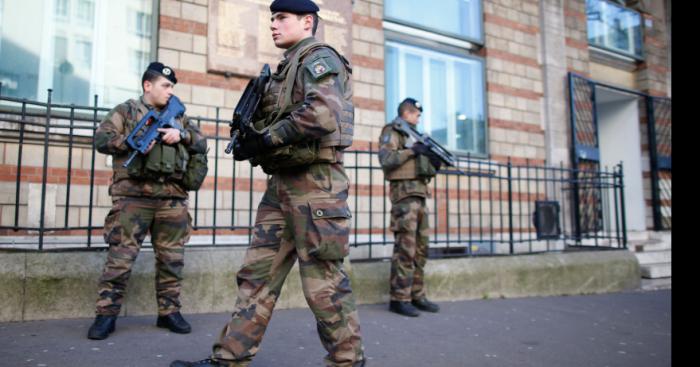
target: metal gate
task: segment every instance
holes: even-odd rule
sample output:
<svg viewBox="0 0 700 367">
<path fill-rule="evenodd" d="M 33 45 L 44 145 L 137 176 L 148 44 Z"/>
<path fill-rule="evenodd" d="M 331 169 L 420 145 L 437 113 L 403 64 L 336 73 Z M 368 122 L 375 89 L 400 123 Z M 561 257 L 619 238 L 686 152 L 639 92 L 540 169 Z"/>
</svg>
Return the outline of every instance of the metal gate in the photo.
<svg viewBox="0 0 700 367">
<path fill-rule="evenodd" d="M 602 203 L 598 179 L 600 170 L 600 155 L 598 133 L 598 125 L 595 98 L 595 84 L 591 81 L 570 73 L 569 78 L 572 149 L 571 153 L 572 167 L 574 171 L 574 184 L 572 190 L 573 199 L 575 203 L 574 207 L 579 209 L 573 211 L 576 239 L 578 241 L 593 236 L 602 229 Z"/>
<path fill-rule="evenodd" d="M 568 76 L 569 90 L 571 134 L 572 142 L 571 157 L 572 167 L 578 175 L 572 192 L 574 201 L 579 209 L 573 212 L 578 239 L 586 238 L 602 229 L 601 214 L 602 205 L 599 185 L 595 180 L 595 172 L 600 171 L 600 155 L 598 129 L 598 118 L 596 108 L 596 87 L 599 86 L 641 97 L 646 106 L 642 119 L 646 120 L 650 163 L 651 202 L 654 221 L 654 230 L 671 230 L 671 99 L 656 97 L 643 93 L 597 82 L 571 72 Z"/>
<path fill-rule="evenodd" d="M 648 127 L 650 158 L 652 198 L 654 224 L 654 230 L 671 230 L 672 225 L 671 206 L 671 171 L 672 167 L 671 156 L 672 151 L 671 138 L 671 100 L 667 98 L 648 97 L 647 103 Z"/>
</svg>

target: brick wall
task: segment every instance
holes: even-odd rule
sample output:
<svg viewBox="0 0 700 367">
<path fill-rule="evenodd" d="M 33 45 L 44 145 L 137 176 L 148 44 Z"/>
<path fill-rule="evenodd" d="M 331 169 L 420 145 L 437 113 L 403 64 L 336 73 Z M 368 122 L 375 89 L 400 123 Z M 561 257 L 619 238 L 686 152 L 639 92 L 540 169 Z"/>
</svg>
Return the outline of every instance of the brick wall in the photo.
<svg viewBox="0 0 700 367">
<path fill-rule="evenodd" d="M 515 164 L 543 164 L 546 158 L 543 57 L 540 1 L 532 0 L 483 0 L 485 44 L 479 53 L 486 61 L 489 154 L 492 161 L 505 162 L 510 156 Z M 248 80 L 242 77 L 224 75 L 207 71 L 208 0 L 160 0 L 158 43 L 158 60 L 175 67 L 179 82 L 174 91 L 187 106 L 188 115 L 210 118 L 218 117 L 223 121 L 218 130 L 212 122 L 201 121 L 203 131 L 225 137 L 229 134 L 226 124 Z M 384 63 L 383 0 L 354 0 L 352 17 L 352 55 L 356 125 L 354 149 L 374 149 L 382 126 L 393 116 L 384 116 Z M 235 162 L 223 154 L 224 142 L 210 140 L 210 163 L 218 156 L 218 167 L 210 167 L 210 176 L 218 169 L 219 181 L 215 182 L 220 194 L 213 198 L 214 179 L 210 177 L 198 195 L 201 212 L 200 225 L 211 225 L 216 213 L 217 223 L 230 223 L 230 207 L 236 206 L 236 224 L 248 225 L 247 219 L 249 179 L 251 172 L 253 176 L 253 208 L 257 204 L 265 185 L 265 176 L 259 168 L 251 170 L 247 162 Z M 564 16 L 566 69 L 589 77 L 591 72 L 586 29 L 585 0 L 561 0 Z M 666 54 L 663 19 L 654 19 L 654 29 L 647 30 L 649 41 L 660 49 L 651 51 L 638 80 L 652 92 L 664 90 Z M 370 187 L 373 198 L 372 205 L 385 205 L 382 175 L 350 172 L 351 182 L 363 199 L 357 202 L 359 224 L 381 225 L 381 220 L 361 215 L 368 212 Z M 106 190 L 111 169 L 105 156 L 98 154 L 95 196 L 100 212 L 94 212 L 94 223 L 101 223 L 109 203 Z M 16 164 L 16 144 L 2 143 L 0 174 L 3 192 L 14 191 L 14 172 L 12 166 Z M 74 150 L 74 185 L 76 192 L 70 195 L 77 200 L 85 200 L 84 179 L 86 158 L 90 156 L 89 149 Z M 57 212 L 61 212 L 62 178 L 66 175 L 66 159 L 63 148 L 52 149 L 49 177 L 57 176 Z M 31 162 L 42 154 L 41 147 L 27 145 L 25 149 L 26 167 L 22 175 L 24 181 L 35 181 L 42 162 Z M 6 226 L 14 217 L 7 204 L 14 201 L 14 195 L 3 195 L 0 222 Z M 365 156 L 357 159 L 348 158 L 348 164 L 377 164 Z M 86 224 L 86 218 L 82 214 L 70 218 L 71 223 Z M 529 198 L 521 197 L 525 205 L 537 197 L 538 189 L 525 189 L 534 194 Z M 21 201 L 25 205 L 29 187 L 23 183 Z M 462 187 L 459 195 L 463 198 L 473 194 Z M 61 214 L 56 214 L 56 222 L 62 222 Z M 242 193 L 230 194 L 234 187 Z M 564 132 L 560 131 L 556 137 L 564 137 Z"/>
<path fill-rule="evenodd" d="M 537 1 L 525 0 L 486 0 L 484 4 L 484 14 L 485 46 L 481 53 L 486 58 L 487 78 L 487 93 L 490 154 L 492 159 L 503 162 L 509 157 L 520 163 L 527 159 L 536 163 L 543 163 L 545 158 L 545 143 L 542 117 L 543 79 L 540 44 L 539 9 Z"/>
<path fill-rule="evenodd" d="M 585 6 L 586 0 L 567 0 L 563 1 L 566 30 L 567 62 L 568 70 L 585 76 L 590 76 L 590 72 L 587 31 L 587 24 Z"/>
<path fill-rule="evenodd" d="M 384 35 L 382 26 L 383 10 L 383 0 L 355 0 L 353 7 L 353 53 L 352 57 L 355 111 L 355 135 L 353 149 L 368 149 L 371 141 L 375 147 L 382 127 L 391 116 L 385 116 L 384 107 L 385 82 L 384 71 Z"/>
</svg>

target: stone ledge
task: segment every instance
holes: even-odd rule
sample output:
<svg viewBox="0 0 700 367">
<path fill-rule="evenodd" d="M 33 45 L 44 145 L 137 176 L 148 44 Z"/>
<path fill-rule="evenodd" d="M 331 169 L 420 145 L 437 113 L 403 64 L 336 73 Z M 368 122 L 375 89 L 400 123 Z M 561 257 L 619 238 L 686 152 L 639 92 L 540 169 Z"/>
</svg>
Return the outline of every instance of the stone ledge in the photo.
<svg viewBox="0 0 700 367">
<path fill-rule="evenodd" d="M 426 280 L 429 298 L 437 301 L 603 293 L 639 289 L 641 276 L 638 262 L 630 251 L 590 251 L 592 252 L 556 253 L 531 255 L 429 260 L 426 269 Z M 91 252 L 77 251 L 57 253 L 22 253 L 0 252 L 0 322 L 51 319 L 93 317 L 97 283 L 107 252 Z M 235 273 L 241 266 L 245 251 L 237 248 L 189 249 L 186 254 L 182 298 L 184 314 L 195 313 L 230 312 L 235 301 L 236 291 Z M 154 284 L 154 254 L 145 249 L 136 261 L 129 284 L 127 298 L 122 309 L 122 315 L 156 315 L 156 306 Z M 388 303 L 390 263 L 386 261 L 378 262 L 345 262 L 359 304 Z M 307 307 L 303 294 L 297 265 L 294 266 L 283 288 L 277 308 Z"/>
</svg>

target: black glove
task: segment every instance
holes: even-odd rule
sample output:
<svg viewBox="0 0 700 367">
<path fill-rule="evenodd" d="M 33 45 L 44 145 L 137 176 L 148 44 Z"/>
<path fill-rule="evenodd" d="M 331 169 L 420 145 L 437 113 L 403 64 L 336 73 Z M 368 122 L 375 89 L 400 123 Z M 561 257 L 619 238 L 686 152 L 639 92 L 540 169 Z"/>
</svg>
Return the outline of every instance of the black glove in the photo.
<svg viewBox="0 0 700 367">
<path fill-rule="evenodd" d="M 416 142 L 411 146 L 411 150 L 417 155 L 427 155 L 431 152 L 430 151 L 429 147 L 424 144 L 420 142 Z"/>
<path fill-rule="evenodd" d="M 430 162 L 434 167 L 437 170 L 439 170 L 442 164 L 442 160 L 434 153 L 431 151 L 428 155 Z"/>
<path fill-rule="evenodd" d="M 250 136 L 246 139 L 242 139 L 239 137 L 234 141 L 233 148 L 233 156 L 235 160 L 240 161 L 246 160 L 254 156 L 262 153 L 268 149 L 265 145 L 263 136 L 259 135 L 253 135 L 255 136 Z"/>
</svg>

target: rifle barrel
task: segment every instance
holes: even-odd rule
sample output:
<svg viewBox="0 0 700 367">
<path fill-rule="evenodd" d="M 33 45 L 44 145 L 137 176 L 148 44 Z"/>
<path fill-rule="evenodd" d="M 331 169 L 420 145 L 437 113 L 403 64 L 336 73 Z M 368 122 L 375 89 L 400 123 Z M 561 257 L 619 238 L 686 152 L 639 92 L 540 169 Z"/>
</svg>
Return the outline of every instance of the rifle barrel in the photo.
<svg viewBox="0 0 700 367">
<path fill-rule="evenodd" d="M 139 152 L 138 150 L 134 150 L 130 155 L 126 162 L 121 166 L 124 168 L 128 168 L 128 167 L 136 156 L 137 156 Z"/>
</svg>

